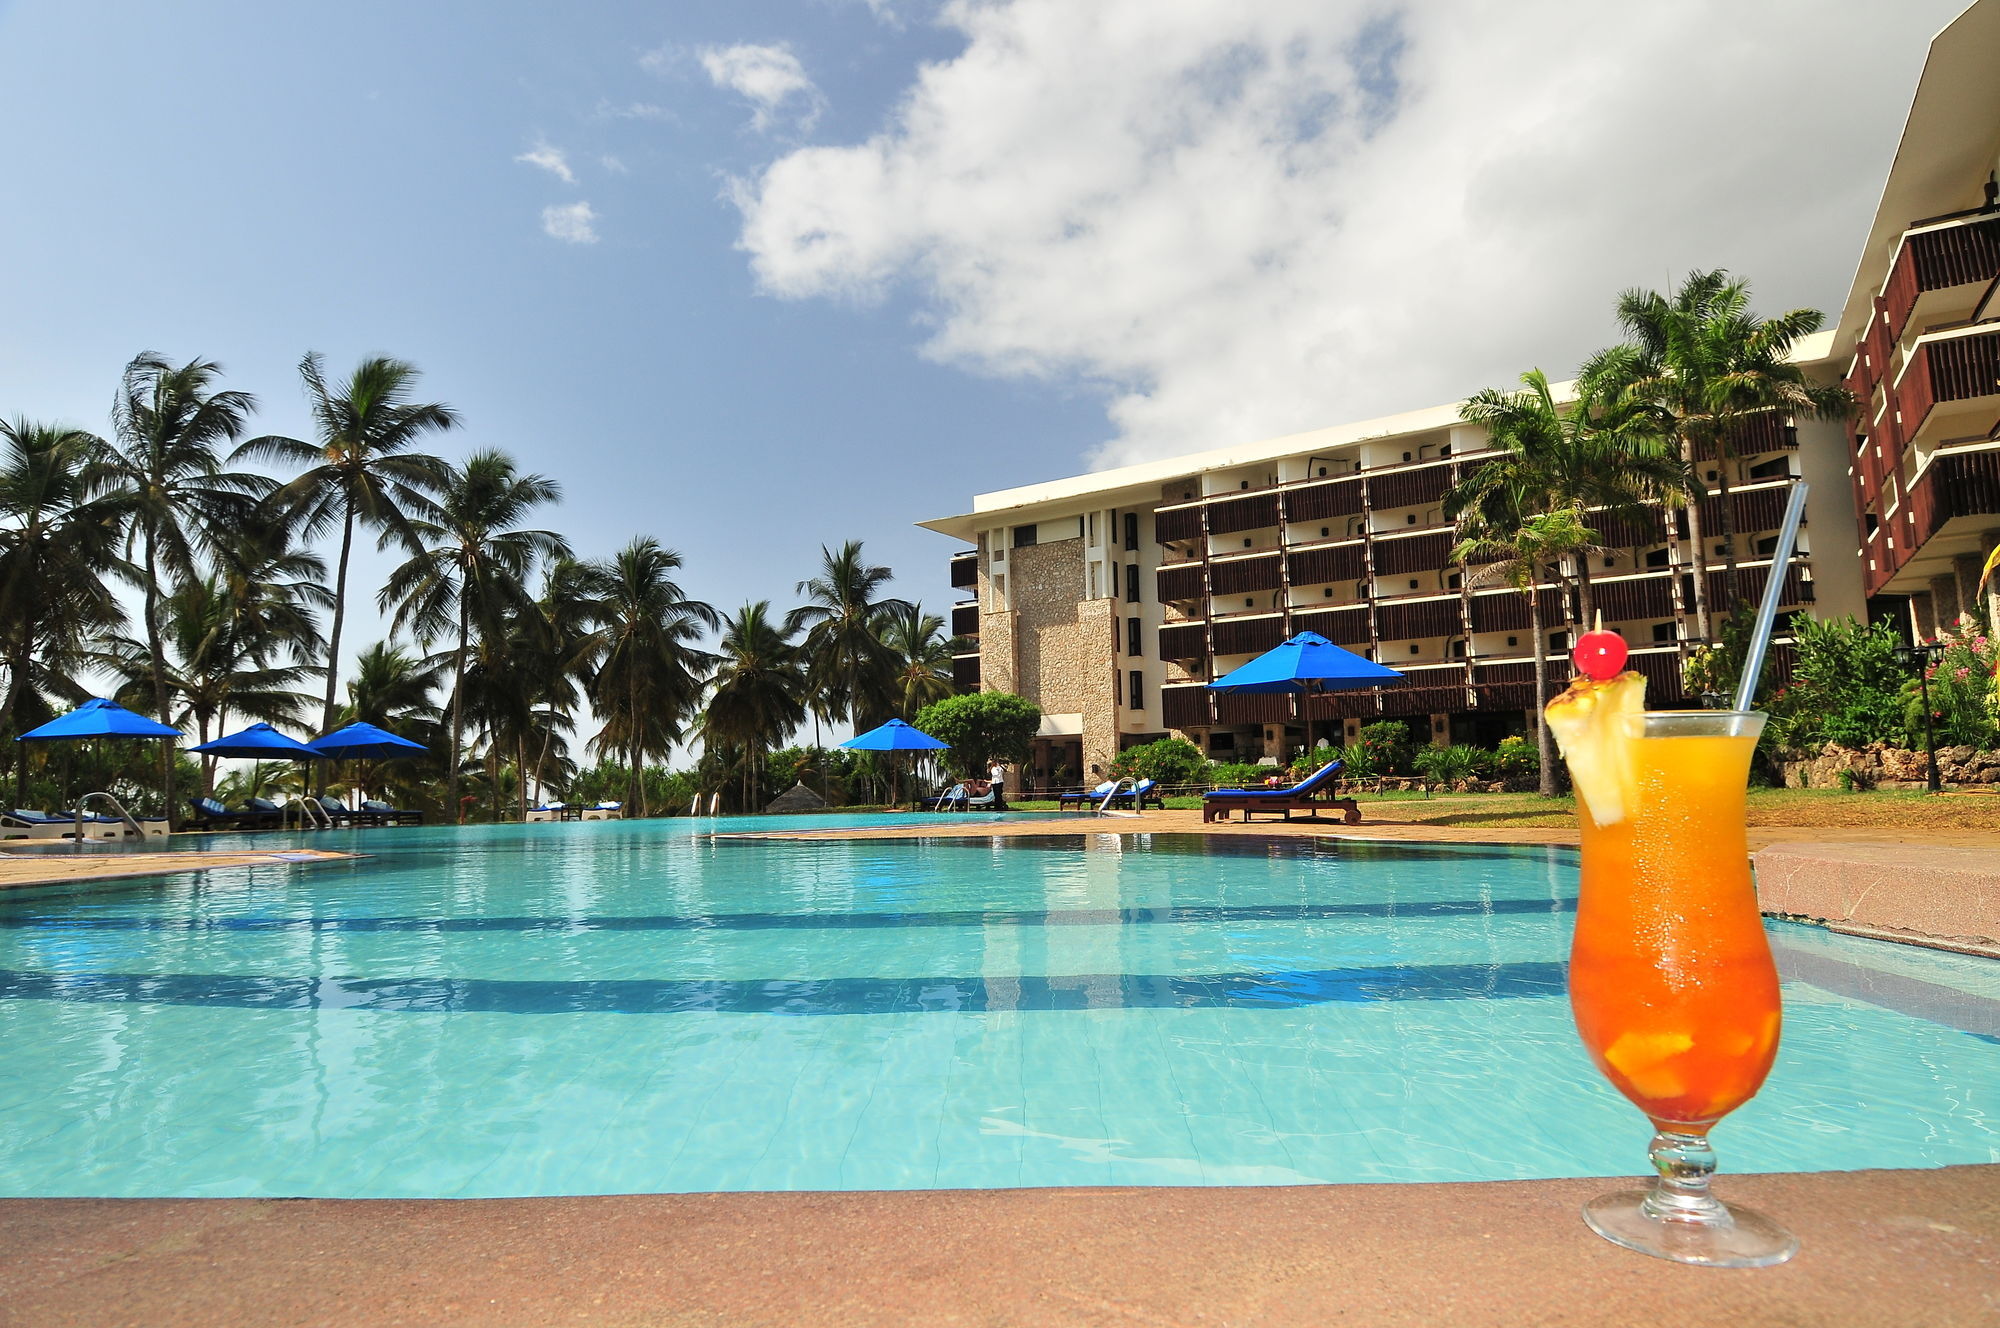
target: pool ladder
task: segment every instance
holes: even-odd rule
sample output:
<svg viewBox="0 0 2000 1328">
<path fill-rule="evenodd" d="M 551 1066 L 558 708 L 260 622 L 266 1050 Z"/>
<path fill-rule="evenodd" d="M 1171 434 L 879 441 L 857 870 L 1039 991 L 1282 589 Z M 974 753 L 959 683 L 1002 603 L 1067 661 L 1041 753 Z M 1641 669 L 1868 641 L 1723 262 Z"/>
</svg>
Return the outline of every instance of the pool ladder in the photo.
<svg viewBox="0 0 2000 1328">
<path fill-rule="evenodd" d="M 295 794 L 281 806 L 281 829 L 287 819 L 283 814 L 289 812 L 295 805 L 301 810 L 301 829 L 330 830 L 334 828 L 332 817 L 315 799 L 308 798 L 301 794 Z"/>
<path fill-rule="evenodd" d="M 144 829 L 116 797 L 109 792 L 100 790 L 87 793 L 77 799 L 74 810 L 75 824 L 73 835 L 75 851 L 79 853 L 83 851 L 85 841 L 84 826 L 86 805 L 95 799 L 104 800 L 130 830 L 133 837 L 143 841 Z"/>
</svg>

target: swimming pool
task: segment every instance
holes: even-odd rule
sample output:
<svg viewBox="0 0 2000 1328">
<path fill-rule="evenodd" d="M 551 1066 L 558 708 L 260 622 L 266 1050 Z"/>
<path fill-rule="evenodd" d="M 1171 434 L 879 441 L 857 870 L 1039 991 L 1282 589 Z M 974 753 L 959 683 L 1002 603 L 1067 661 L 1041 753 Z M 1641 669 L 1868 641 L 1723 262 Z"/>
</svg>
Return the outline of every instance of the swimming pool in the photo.
<svg viewBox="0 0 2000 1328">
<path fill-rule="evenodd" d="M 1630 1174 L 1647 1127 L 1593 1071 L 1571 1031 L 1561 972 L 1577 876 L 1570 850 L 1157 836 L 859 842 L 717 840 L 697 830 L 771 827 L 764 821 L 563 824 L 360 833 L 351 842 L 378 857 L 335 867 L 225 869 L 140 884 L 52 887 L 0 896 L 0 1195 L 492 1196 L 682 1191 L 1451 1180 Z M 1786 982 L 1786 1038 L 1769 1086 L 1717 1133 L 1725 1168 L 1742 1172 L 2000 1161 L 2000 965 L 1772 923 Z"/>
</svg>

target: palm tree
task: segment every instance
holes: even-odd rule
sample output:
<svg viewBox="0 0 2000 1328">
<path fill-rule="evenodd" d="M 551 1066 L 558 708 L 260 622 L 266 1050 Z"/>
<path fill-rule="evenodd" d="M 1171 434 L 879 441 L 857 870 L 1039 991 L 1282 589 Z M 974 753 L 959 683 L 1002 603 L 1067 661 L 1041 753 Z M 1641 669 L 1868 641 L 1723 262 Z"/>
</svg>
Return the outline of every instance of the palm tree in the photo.
<svg viewBox="0 0 2000 1328">
<path fill-rule="evenodd" d="M 533 726 L 517 736 L 516 764 L 525 772 L 521 782 L 522 814 L 525 819 L 528 779 L 540 787 L 556 782 L 559 788 L 573 767 L 563 731 L 581 704 L 589 670 L 589 654 L 598 608 L 592 594 L 592 565 L 570 558 L 559 558 L 546 567 L 541 595 L 516 619 L 509 656 L 517 682 L 526 694 Z"/>
<path fill-rule="evenodd" d="M 126 509 L 119 500 L 92 496 L 88 471 L 103 442 L 92 434 L 64 427 L 16 420 L 0 422 L 0 569 L 0 660 L 7 668 L 6 688 L 0 695 L 0 733 L 16 733 L 24 707 L 40 714 L 48 710 L 44 695 L 58 687 L 72 696 L 80 690 L 68 675 L 84 663 L 77 653 L 94 634 L 121 628 L 125 616 L 103 573 L 118 566 L 118 543 Z M 26 745 L 16 745 L 17 805 L 26 799 Z"/>
<path fill-rule="evenodd" d="M 423 790 L 422 802 L 436 802 L 436 787 L 424 784 L 428 775 L 443 768 L 438 753 L 441 744 L 441 711 L 434 698 L 440 682 L 441 665 L 437 660 L 410 655 L 382 641 L 356 654 L 356 671 L 347 686 L 348 704 L 336 718 L 342 724 L 366 721 L 422 744 L 430 751 L 429 757 L 380 763 L 379 773 L 370 774 L 370 766 L 362 766 L 365 784 L 392 785 L 406 794 Z"/>
<path fill-rule="evenodd" d="M 1538 585 L 1563 558 L 1583 555 L 1595 545 L 1596 534 L 1584 524 L 1582 509 L 1573 506 L 1549 511 L 1532 510 L 1540 495 L 1532 491 L 1515 494 L 1511 506 L 1500 499 L 1505 490 L 1496 490 L 1485 505 L 1464 510 L 1458 520 L 1459 542 L 1450 555 L 1452 561 L 1475 567 L 1467 581 L 1500 579 L 1527 596 L 1534 644 L 1535 703 L 1533 716 L 1540 757 L 1540 794 L 1553 797 L 1556 792 L 1553 743 L 1545 718 L 1549 695 L 1546 636 Z"/>
<path fill-rule="evenodd" d="M 336 390 L 325 380 L 322 356 L 309 352 L 299 365 L 317 426 L 318 440 L 311 444 L 281 436 L 260 437 L 243 444 L 232 457 L 272 461 L 302 471 L 270 496 L 271 507 L 312 538 L 338 527 L 341 535 L 333 592 L 333 616 L 327 645 L 323 731 L 334 726 L 349 561 L 357 522 L 367 525 L 414 554 L 421 543 L 412 521 L 436 519 L 433 497 L 445 489 L 451 470 L 440 458 L 410 450 L 426 435 L 454 429 L 460 420 L 451 407 L 438 403 L 415 403 L 410 400 L 419 371 L 409 363 L 384 357 L 366 358 Z"/>
<path fill-rule="evenodd" d="M 1824 317 L 1816 310 L 1801 307 L 1765 320 L 1748 312 L 1748 283 L 1718 270 L 1691 273 L 1672 297 L 1634 288 L 1619 295 L 1616 312 L 1631 344 L 1605 351 L 1592 366 L 1650 409 L 1657 431 L 1675 441 L 1691 471 L 1702 451 L 1717 458 L 1726 593 L 1735 602 L 1737 562 L 1729 467 L 1735 456 L 1735 431 L 1749 417 L 1765 411 L 1819 418 L 1845 418 L 1855 405 L 1845 385 L 1816 383 L 1788 359 L 1797 340 L 1818 330 Z M 1689 532 L 1694 551 L 1694 591 L 1698 633 L 1705 641 L 1712 636 L 1701 503 L 1706 487 L 1696 482 L 1696 501 L 1689 503 Z"/>
<path fill-rule="evenodd" d="M 410 519 L 409 528 L 420 549 L 392 572 L 378 598 L 383 609 L 395 606 L 395 629 L 409 628 L 426 643 L 454 635 L 453 673 L 446 797 L 448 812 L 457 816 L 457 790 L 462 755 L 466 664 L 474 634 L 488 644 L 504 640 L 508 620 L 526 601 L 528 581 L 538 560 L 568 556 L 568 544 L 558 533 L 518 525 L 533 508 L 560 498 L 560 485 L 544 476 L 519 473 L 512 459 L 499 451 L 485 449 L 468 457 L 462 468 L 454 468 L 437 505 L 437 518 Z"/>
<path fill-rule="evenodd" d="M 628 802 L 647 815 L 643 773 L 648 756 L 665 756 L 682 735 L 684 722 L 698 701 L 704 673 L 714 659 L 694 646 L 704 629 L 718 626 L 718 615 L 710 605 L 687 597 L 672 577 L 683 566 L 681 556 L 648 537 L 638 537 L 608 561 L 593 564 L 589 582 L 597 624 L 584 649 L 593 666 L 589 689 L 593 708 L 604 724 L 590 745 L 604 753 L 623 753 L 627 764 Z"/>
<path fill-rule="evenodd" d="M 115 439 L 100 446 L 89 480 L 98 493 L 113 495 L 126 511 L 128 543 L 137 545 L 147 650 L 155 660 L 164 654 L 161 579 L 188 580 L 197 575 L 198 554 L 215 546 L 249 514 L 253 498 L 269 491 L 272 482 L 260 476 L 223 471 L 217 449 L 240 436 L 256 402 L 247 392 L 214 390 L 222 369 L 215 362 L 197 359 L 177 368 L 153 352 L 143 352 L 126 365 L 113 413 Z M 173 723 L 168 670 L 151 670 L 156 714 L 163 723 Z M 162 746 L 162 782 L 169 819 L 175 815 L 172 749 Z"/>
<path fill-rule="evenodd" d="M 1484 426 L 1490 442 L 1502 454 L 1470 470 L 1444 501 L 1445 516 L 1455 519 L 1468 510 L 1493 502 L 1503 524 L 1521 503 L 1529 513 L 1570 509 L 1593 512 L 1598 520 L 1633 525 L 1653 520 L 1648 504 L 1678 505 L 1696 488 L 1687 463 L 1662 443 L 1643 404 L 1618 390 L 1599 368 L 1591 367 L 1579 376 L 1576 400 L 1566 408 L 1558 405 L 1546 374 L 1537 368 L 1523 374 L 1519 391 L 1483 390 L 1461 405 L 1461 418 Z M 1574 558 L 1577 592 L 1576 625 L 1592 622 L 1594 605 L 1589 557 Z"/>
<path fill-rule="evenodd" d="M 910 722 L 925 705 L 957 693 L 952 660 L 960 639 L 946 636 L 943 617 L 923 612 L 921 605 L 905 605 L 883 611 L 878 627 L 878 637 L 896 661 L 893 688 L 896 700 L 895 715 Z"/>
<path fill-rule="evenodd" d="M 771 621 L 768 600 L 747 604 L 723 625 L 718 650 L 720 659 L 711 683 L 711 692 L 702 726 L 703 742 L 741 750 L 744 810 L 754 810 L 762 755 L 779 744 L 805 721 L 806 680 L 803 665 L 788 633 Z"/>
<path fill-rule="evenodd" d="M 806 628 L 803 645 L 814 720 L 846 719 L 857 732 L 884 718 L 891 707 L 891 689 L 898 661 L 882 641 L 877 628 L 885 614 L 915 607 L 900 599 L 875 597 L 894 577 L 890 568 L 864 562 L 860 541 L 845 541 L 837 554 L 823 546 L 820 575 L 798 582 L 794 590 L 809 602 L 788 612 L 784 624 L 788 635 Z"/>
</svg>

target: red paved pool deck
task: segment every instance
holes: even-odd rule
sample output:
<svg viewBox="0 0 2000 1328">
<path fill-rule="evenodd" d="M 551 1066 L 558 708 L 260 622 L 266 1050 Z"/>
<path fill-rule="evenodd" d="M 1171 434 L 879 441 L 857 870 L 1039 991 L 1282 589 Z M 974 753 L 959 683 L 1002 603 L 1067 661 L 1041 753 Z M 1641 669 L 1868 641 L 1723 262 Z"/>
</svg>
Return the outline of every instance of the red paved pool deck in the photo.
<svg viewBox="0 0 2000 1328">
<path fill-rule="evenodd" d="M 1774 1270 L 1731 1271 L 1682 1268 L 1611 1247 L 1580 1225 L 1577 1205 L 1608 1186 L 1600 1181 L 1213 1189 L 1073 1189 L 835 1194 L 732 1194 L 468 1201 L 0 1200 L 0 1322 L 9 1328 L 210 1325 L 741 1325 L 1110 1326 L 1151 1325 L 1453 1325 L 1619 1325 L 1951 1328 L 2000 1325 L 2000 1165 L 1944 1169 L 1726 1178 L 1725 1193 L 1779 1215 L 1805 1242 L 1798 1259 Z"/>
</svg>

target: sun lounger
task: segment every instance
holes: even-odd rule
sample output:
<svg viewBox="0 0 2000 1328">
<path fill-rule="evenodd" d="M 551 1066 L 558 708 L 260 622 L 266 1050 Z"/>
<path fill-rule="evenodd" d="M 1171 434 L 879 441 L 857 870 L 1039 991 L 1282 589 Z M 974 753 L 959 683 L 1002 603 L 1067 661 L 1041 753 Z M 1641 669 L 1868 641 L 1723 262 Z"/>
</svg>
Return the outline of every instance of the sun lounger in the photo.
<svg viewBox="0 0 2000 1328">
<path fill-rule="evenodd" d="M 14 809 L 0 813 L 0 838 L 64 840 L 76 838 L 77 820 L 74 814 L 51 814 L 33 810 Z M 88 815 L 83 818 L 83 837 L 88 840 L 111 841 L 133 838 L 132 827 L 120 817 Z M 165 817 L 136 818 L 140 835 L 146 838 L 162 838 L 168 834 Z"/>
<path fill-rule="evenodd" d="M 584 821 L 600 821 L 622 819 L 622 803 L 617 801 L 601 801 L 590 807 L 581 809 L 580 819 Z"/>
<path fill-rule="evenodd" d="M 1164 811 L 1164 799 L 1155 780 L 1142 778 L 1131 788 L 1120 791 L 1111 801 L 1111 807 L 1142 810 L 1149 804 Z"/>
<path fill-rule="evenodd" d="M 1205 823 L 1226 818 L 1231 810 L 1240 811 L 1246 824 L 1257 812 L 1280 813 L 1288 821 L 1293 810 L 1309 811 L 1315 820 L 1321 807 L 1342 810 L 1345 824 L 1358 824 L 1362 818 L 1358 805 L 1353 799 L 1333 796 L 1341 763 L 1334 760 L 1290 788 L 1257 790 L 1245 789 L 1213 790 L 1203 795 L 1203 818 Z"/>
<path fill-rule="evenodd" d="M 242 814 L 230 812 L 226 805 L 215 799 L 206 797 L 194 797 L 187 800 L 193 814 L 190 828 L 197 830 L 217 830 L 237 827 L 242 819 Z"/>
<path fill-rule="evenodd" d="M 958 783 L 933 798 L 925 800 L 924 806 L 929 810 L 940 812 L 964 810 L 969 800 L 969 795 L 963 783 Z"/>
<path fill-rule="evenodd" d="M 1105 781 L 1091 790 L 1067 792 L 1058 795 L 1058 811 L 1072 808 L 1087 810 L 1099 806 L 1112 794 L 1119 781 Z"/>
<path fill-rule="evenodd" d="M 361 802 L 361 810 L 375 818 L 375 823 L 400 826 L 424 824 L 425 814 L 419 809 L 399 809 L 384 801 L 369 799 Z"/>
</svg>

